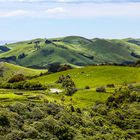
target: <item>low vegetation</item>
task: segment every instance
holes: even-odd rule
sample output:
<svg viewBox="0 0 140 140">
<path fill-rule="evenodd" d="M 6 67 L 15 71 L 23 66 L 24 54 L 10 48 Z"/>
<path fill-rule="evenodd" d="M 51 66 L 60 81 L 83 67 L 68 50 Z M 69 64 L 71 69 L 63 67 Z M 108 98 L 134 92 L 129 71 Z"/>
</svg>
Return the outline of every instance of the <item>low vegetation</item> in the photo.
<svg viewBox="0 0 140 140">
<path fill-rule="evenodd" d="M 140 103 L 140 95 L 136 93 L 131 92 L 131 91 L 127 89 L 122 91 L 119 91 L 108 97 L 108 99 L 104 102 L 97 102 L 95 105 L 88 108 L 80 109 L 70 105 L 68 106 L 64 106 L 44 100 L 42 104 L 35 102 L 16 102 L 12 104 L 8 105 L 0 105 L 0 138 L 3 139 L 13 140 L 18 139 L 44 139 L 51 140 L 49 139 L 63 140 L 67 139 L 68 140 L 76 139 L 77 140 L 92 139 L 97 140 L 102 139 L 106 140 L 119 139 L 136 139 L 136 140 L 140 138 L 140 121 L 139 117 L 140 113 L 139 111 Z"/>
</svg>

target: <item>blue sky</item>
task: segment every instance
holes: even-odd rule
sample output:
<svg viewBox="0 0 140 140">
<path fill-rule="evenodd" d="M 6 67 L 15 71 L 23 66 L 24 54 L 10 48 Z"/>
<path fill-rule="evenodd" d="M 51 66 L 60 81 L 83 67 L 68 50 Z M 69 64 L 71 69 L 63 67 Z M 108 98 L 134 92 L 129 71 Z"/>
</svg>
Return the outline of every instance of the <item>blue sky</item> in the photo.
<svg viewBox="0 0 140 140">
<path fill-rule="evenodd" d="M 128 38 L 126 37 L 140 38 L 140 0 L 0 0 L 0 40 L 16 40 L 14 41 L 22 40 L 26 40 L 39 37 L 43 38 L 62 37 L 62 36 L 77 35 L 89 38 L 96 38 L 94 37 L 103 38 Z"/>
</svg>

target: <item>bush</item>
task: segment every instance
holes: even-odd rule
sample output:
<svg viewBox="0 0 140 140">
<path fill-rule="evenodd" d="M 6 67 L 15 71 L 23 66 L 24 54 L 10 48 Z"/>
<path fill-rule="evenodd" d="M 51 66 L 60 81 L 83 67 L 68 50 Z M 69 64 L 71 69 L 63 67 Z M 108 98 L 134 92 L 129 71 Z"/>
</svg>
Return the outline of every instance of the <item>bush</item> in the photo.
<svg viewBox="0 0 140 140">
<path fill-rule="evenodd" d="M 38 132 L 35 128 L 31 127 L 25 127 L 24 129 L 25 133 L 25 137 L 28 138 L 36 139 L 38 135 Z"/>
<path fill-rule="evenodd" d="M 32 118 L 32 119 L 37 120 L 42 118 L 44 114 L 43 113 L 40 109 L 36 107 L 37 108 L 33 108 L 30 114 Z"/>
<path fill-rule="evenodd" d="M 85 89 L 90 89 L 90 87 L 89 86 L 85 86 Z"/>
<path fill-rule="evenodd" d="M 7 140 L 22 140 L 23 139 L 25 135 L 23 131 L 13 130 L 11 133 L 7 134 L 6 139 Z"/>
<path fill-rule="evenodd" d="M 98 87 L 100 88 L 96 88 L 96 92 L 106 92 L 106 91 L 105 87 Z"/>
<path fill-rule="evenodd" d="M 73 68 L 69 65 L 64 64 L 66 65 L 62 65 L 58 63 L 52 63 L 54 64 L 50 64 L 48 67 L 48 72 L 56 72 L 65 71 L 71 69 Z"/>
<path fill-rule="evenodd" d="M 57 83 L 61 83 L 63 88 L 67 89 L 66 90 L 66 95 L 72 96 L 70 95 L 74 94 L 77 90 L 77 89 L 74 82 L 69 75 L 64 76 L 64 75 L 60 76 L 59 79 L 55 82 Z"/>
<path fill-rule="evenodd" d="M 47 88 L 40 83 L 38 82 L 25 82 L 24 86 L 23 84 L 23 89 L 36 90 L 42 90 Z"/>
<path fill-rule="evenodd" d="M 18 82 L 25 81 L 26 77 L 22 74 L 19 74 L 15 75 L 7 81 L 9 82 L 7 83 L 11 83 Z"/>
<path fill-rule="evenodd" d="M 131 84 L 129 84 L 128 87 L 128 89 L 134 89 L 134 86 Z"/>
<path fill-rule="evenodd" d="M 115 88 L 115 85 L 113 84 L 107 84 L 107 87 L 110 88 Z"/>
<path fill-rule="evenodd" d="M 18 59 L 22 59 L 26 57 L 27 56 L 23 53 L 19 55 L 18 58 Z"/>
<path fill-rule="evenodd" d="M 38 82 L 32 82 L 24 81 L 20 81 L 22 82 L 9 83 L 5 83 L 0 86 L 1 88 L 12 89 L 18 89 L 33 90 L 43 90 L 47 89 L 47 87 Z"/>
<path fill-rule="evenodd" d="M 70 96 L 74 94 L 77 90 L 75 87 L 68 87 L 66 90 L 66 95 L 69 95 Z"/>
<path fill-rule="evenodd" d="M 8 118 L 6 118 L 8 117 L 4 115 L 0 115 L 0 125 L 3 126 L 10 126 L 10 123 Z"/>
</svg>

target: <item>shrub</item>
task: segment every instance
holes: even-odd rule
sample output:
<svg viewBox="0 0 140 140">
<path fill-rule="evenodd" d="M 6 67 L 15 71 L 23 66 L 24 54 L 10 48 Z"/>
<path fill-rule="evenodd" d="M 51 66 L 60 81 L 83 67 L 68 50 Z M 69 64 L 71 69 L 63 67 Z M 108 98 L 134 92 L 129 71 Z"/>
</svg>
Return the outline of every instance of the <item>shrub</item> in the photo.
<svg viewBox="0 0 140 140">
<path fill-rule="evenodd" d="M 131 84 L 129 84 L 128 87 L 128 89 L 134 89 L 134 86 Z"/>
<path fill-rule="evenodd" d="M 42 118 L 44 114 L 43 113 L 40 109 L 36 107 L 37 108 L 33 108 L 30 114 L 32 118 L 33 119 L 37 120 Z"/>
<path fill-rule="evenodd" d="M 65 71 L 71 69 L 73 68 L 69 65 L 64 64 L 66 65 L 62 65 L 58 63 L 52 63 L 54 64 L 50 64 L 48 67 L 48 72 L 56 72 Z"/>
<path fill-rule="evenodd" d="M 70 108 L 72 112 L 75 112 L 75 110 L 74 106 L 71 106 Z"/>
<path fill-rule="evenodd" d="M 36 130 L 41 131 L 45 128 L 44 124 L 42 122 L 36 121 L 31 125 L 36 129 Z"/>
<path fill-rule="evenodd" d="M 64 76 L 64 75 L 60 76 L 59 79 L 55 82 L 57 83 L 61 83 L 63 88 L 67 89 L 66 90 L 66 95 L 72 96 L 70 95 L 74 94 L 77 90 L 77 89 L 74 82 L 69 75 Z"/>
<path fill-rule="evenodd" d="M 22 59 L 26 57 L 27 56 L 23 53 L 19 55 L 18 58 L 18 59 Z"/>
<path fill-rule="evenodd" d="M 90 87 L 89 86 L 85 86 L 85 89 L 90 89 Z"/>
<path fill-rule="evenodd" d="M 113 84 L 107 84 L 107 87 L 110 88 L 115 88 L 115 85 Z"/>
<path fill-rule="evenodd" d="M 26 127 L 24 128 L 25 132 L 25 137 L 28 138 L 36 139 L 38 135 L 38 131 L 34 128 L 32 127 Z"/>
<path fill-rule="evenodd" d="M 64 64 L 66 65 L 60 65 L 59 69 L 58 67 L 58 72 L 62 71 L 66 71 L 67 70 L 72 69 L 72 67 L 68 65 Z"/>
<path fill-rule="evenodd" d="M 96 88 L 96 92 L 106 92 L 106 91 L 105 87 L 98 87 L 100 88 Z"/>
<path fill-rule="evenodd" d="M 1 67 L 0 70 L 0 77 L 3 77 L 4 68 Z"/>
<path fill-rule="evenodd" d="M 9 126 L 10 124 L 10 122 L 8 118 L 6 118 L 8 117 L 4 115 L 0 115 L 0 125 L 3 126 Z"/>
<path fill-rule="evenodd" d="M 60 69 L 60 64 L 58 63 L 52 63 L 54 64 L 50 64 L 48 67 L 48 72 L 54 72 L 52 73 L 57 72 L 58 72 L 59 67 Z"/>
<path fill-rule="evenodd" d="M 40 90 L 45 89 L 47 88 L 40 83 L 38 82 L 25 82 L 24 87 L 23 85 L 24 89 L 35 90 Z"/>
<path fill-rule="evenodd" d="M 80 108 L 76 108 L 76 112 L 81 114 L 82 113 Z"/>
<path fill-rule="evenodd" d="M 136 65 L 140 65 L 140 60 L 137 60 Z"/>
<path fill-rule="evenodd" d="M 22 82 L 9 83 L 5 83 L 1 85 L 2 88 L 11 89 L 18 89 L 33 90 L 43 90 L 47 89 L 47 87 L 38 82 L 32 82 L 24 81 L 20 81 Z"/>
<path fill-rule="evenodd" d="M 74 94 L 77 90 L 75 87 L 68 87 L 66 90 L 66 95 L 69 95 L 70 96 Z"/>
<path fill-rule="evenodd" d="M 23 131 L 15 130 L 12 131 L 12 132 L 6 135 L 6 140 L 22 140 L 23 139 L 25 135 Z"/>
<path fill-rule="evenodd" d="M 22 74 L 18 74 L 16 75 L 15 75 L 11 78 L 8 80 L 8 83 L 20 82 L 25 80 L 27 78 Z"/>
</svg>

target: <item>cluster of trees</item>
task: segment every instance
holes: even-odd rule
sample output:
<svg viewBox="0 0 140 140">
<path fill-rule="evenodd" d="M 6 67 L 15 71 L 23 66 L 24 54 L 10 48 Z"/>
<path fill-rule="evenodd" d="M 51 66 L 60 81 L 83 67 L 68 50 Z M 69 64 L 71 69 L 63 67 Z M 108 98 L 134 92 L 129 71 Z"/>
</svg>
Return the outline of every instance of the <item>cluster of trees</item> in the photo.
<svg viewBox="0 0 140 140">
<path fill-rule="evenodd" d="M 0 106 L 0 139 L 15 140 L 26 139 L 35 140 L 44 139 L 49 140 L 53 139 L 58 140 L 74 140 L 72 139 L 80 140 L 84 139 L 105 140 L 110 140 L 117 139 L 115 140 L 124 139 L 136 139 L 136 140 L 140 139 L 140 120 L 139 118 L 140 114 L 139 110 L 140 104 L 140 95 L 131 91 L 127 89 L 127 90 L 117 92 L 112 95 L 104 102 L 98 102 L 93 107 L 81 109 L 71 105 L 66 107 L 45 100 L 41 103 L 29 102 L 18 102 L 13 104 Z"/>
<path fill-rule="evenodd" d="M 65 71 L 73 68 L 69 65 L 65 64 L 64 65 L 57 63 L 52 63 L 54 64 L 49 64 L 48 68 L 48 72 L 53 73 L 63 71 Z"/>
<path fill-rule="evenodd" d="M 41 41 L 38 40 L 34 41 L 34 45 L 35 43 L 34 47 L 37 51 L 38 50 L 41 48 L 39 44 L 41 43 L 39 42 Z"/>
<path fill-rule="evenodd" d="M 66 90 L 66 95 L 70 95 L 70 96 L 76 92 L 77 90 L 76 86 L 74 82 L 70 76 L 68 75 L 64 76 L 63 74 L 62 76 L 60 76 L 58 80 L 57 79 L 56 83 L 61 83 L 63 88 L 67 89 Z"/>
<path fill-rule="evenodd" d="M 26 77 L 22 74 L 19 74 L 15 75 L 7 81 L 9 82 L 7 83 L 12 83 L 24 81 L 26 80 Z"/>
<path fill-rule="evenodd" d="M 47 88 L 48 87 L 44 85 L 37 81 L 36 82 L 24 81 L 20 81 L 22 82 L 8 83 L 2 83 L 0 86 L 0 88 L 11 89 L 17 89 L 32 90 L 46 90 Z"/>
<path fill-rule="evenodd" d="M 126 66 L 135 67 L 139 67 L 140 65 L 140 60 L 135 61 L 137 62 L 131 61 L 124 61 L 123 63 L 119 63 L 107 62 L 96 64 L 92 64 L 92 66 Z"/>
<path fill-rule="evenodd" d="M 16 75 L 15 75 L 11 78 L 9 79 L 7 83 L 2 83 L 0 84 L 0 88 L 11 89 L 17 89 L 32 90 L 46 90 L 47 88 L 48 87 L 42 84 L 38 81 L 28 81 L 29 77 L 27 77 L 22 74 L 18 74 Z"/>
</svg>

